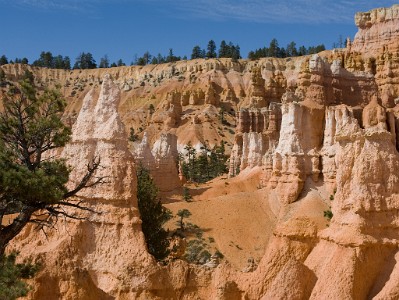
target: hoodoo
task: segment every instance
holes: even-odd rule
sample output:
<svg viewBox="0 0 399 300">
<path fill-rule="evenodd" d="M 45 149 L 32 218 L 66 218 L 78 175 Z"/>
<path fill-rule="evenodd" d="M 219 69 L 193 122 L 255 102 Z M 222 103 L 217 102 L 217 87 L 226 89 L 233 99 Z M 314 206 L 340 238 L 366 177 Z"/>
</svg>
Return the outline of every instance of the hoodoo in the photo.
<svg viewBox="0 0 399 300">
<path fill-rule="evenodd" d="M 97 213 L 79 212 L 84 220 L 58 220 L 56 228 L 45 235 L 31 224 L 9 245 L 10 249 L 18 249 L 21 258 L 35 258 L 43 266 L 30 283 L 32 287 L 28 299 L 367 299 L 399 299 L 399 289 L 399 5 L 356 14 L 355 21 L 359 29 L 353 41 L 344 48 L 324 51 L 317 54 L 287 58 L 263 58 L 255 60 L 199 59 L 154 65 L 68 71 L 9 64 L 0 66 L 10 80 L 16 81 L 28 68 L 39 82 L 62 86 L 68 105 L 64 119 L 72 125 L 72 139 L 60 153 L 72 168 L 70 184 L 81 177 L 91 159 L 101 158 L 101 167 L 94 176 L 106 178 L 105 183 L 83 191 L 78 195 Z M 209 255 L 208 259 L 193 265 L 177 254 L 162 264 L 149 255 L 142 230 L 136 195 L 137 180 L 135 170 L 139 164 L 149 169 L 160 190 L 161 200 L 174 214 L 189 208 L 190 214 L 170 222 L 167 227 L 173 232 L 180 219 L 180 231 L 173 235 L 177 252 L 186 253 L 193 238 L 221 256 Z M 222 144 L 229 158 L 228 173 L 203 184 L 188 183 L 183 190 L 182 158 L 189 150 L 211 156 L 211 149 Z M 186 228 L 198 229 L 183 239 L 181 234 Z M 131 127 L 136 135 L 129 143 L 128 131 Z"/>
</svg>

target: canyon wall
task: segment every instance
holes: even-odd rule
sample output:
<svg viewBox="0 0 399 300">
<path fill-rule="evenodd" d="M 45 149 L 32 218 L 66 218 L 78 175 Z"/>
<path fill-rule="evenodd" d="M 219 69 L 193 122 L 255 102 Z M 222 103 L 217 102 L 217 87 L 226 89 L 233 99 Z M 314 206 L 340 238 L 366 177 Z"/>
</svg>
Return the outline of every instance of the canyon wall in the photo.
<svg viewBox="0 0 399 300">
<path fill-rule="evenodd" d="M 29 226 L 12 245 L 21 251 L 23 257 L 34 256 L 44 263 L 43 269 L 33 281 L 32 299 L 368 299 L 397 299 L 399 295 L 398 233 L 399 187 L 399 49 L 398 36 L 399 20 L 398 6 L 357 14 L 355 20 L 360 30 L 346 49 L 336 49 L 309 56 L 283 59 L 267 58 L 254 61 L 222 59 L 185 61 L 154 66 L 68 71 L 31 68 L 39 85 L 61 83 L 69 104 L 65 120 L 74 123 L 72 141 L 62 153 L 73 168 L 71 186 L 80 178 L 87 163 L 94 157 L 101 157 L 104 167 L 96 175 L 108 178 L 106 184 L 86 191 L 78 195 L 102 214 L 91 214 L 88 221 L 58 221 L 58 231 L 51 231 L 46 237 Z M 227 262 L 217 265 L 195 266 L 176 259 L 167 266 L 160 265 L 147 253 L 137 209 L 135 169 L 137 163 L 148 166 L 161 189 L 167 191 L 181 186 L 175 160 L 177 153 L 189 142 L 198 147 L 205 144 L 214 145 L 225 139 L 231 153 L 229 175 L 238 179 L 253 168 L 262 168 L 259 191 L 271 196 L 278 222 L 261 261 L 247 272 L 238 271 Z M 305 202 L 312 190 L 325 190 L 326 197 L 320 193 L 319 200 L 331 206 L 332 219 L 322 228 L 306 213 L 296 214 L 296 209 Z M 9 80 L 15 80 L 23 74 L 26 65 L 2 65 Z M 132 127 L 138 134 L 139 142 L 129 142 L 126 128 Z"/>
</svg>

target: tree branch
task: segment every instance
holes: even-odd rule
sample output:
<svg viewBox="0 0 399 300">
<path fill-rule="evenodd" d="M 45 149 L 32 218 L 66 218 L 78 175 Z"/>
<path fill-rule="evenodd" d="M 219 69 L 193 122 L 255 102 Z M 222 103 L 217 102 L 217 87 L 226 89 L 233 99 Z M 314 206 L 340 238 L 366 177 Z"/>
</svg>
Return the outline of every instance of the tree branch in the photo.
<svg viewBox="0 0 399 300">
<path fill-rule="evenodd" d="M 94 157 L 91 162 L 90 161 L 87 165 L 87 172 L 76 187 L 72 190 L 64 194 L 63 199 L 66 199 L 77 194 L 80 191 L 85 188 L 92 187 L 95 185 L 99 184 L 104 182 L 105 177 L 98 177 L 94 182 L 90 183 L 89 182 L 92 178 L 95 172 L 100 166 L 100 158 L 98 157 L 99 158 Z"/>
</svg>

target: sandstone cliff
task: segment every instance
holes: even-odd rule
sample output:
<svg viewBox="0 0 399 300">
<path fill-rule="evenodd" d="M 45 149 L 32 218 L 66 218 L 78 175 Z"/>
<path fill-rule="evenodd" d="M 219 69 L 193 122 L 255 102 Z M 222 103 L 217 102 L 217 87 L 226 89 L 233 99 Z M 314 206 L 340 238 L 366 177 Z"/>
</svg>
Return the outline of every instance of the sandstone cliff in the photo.
<svg viewBox="0 0 399 300">
<path fill-rule="evenodd" d="M 51 231 L 47 239 L 31 227 L 24 231 L 14 244 L 25 258 L 32 255 L 45 263 L 43 269 L 33 283 L 32 299 L 327 299 L 399 299 L 398 229 L 399 191 L 399 93 L 398 34 L 399 22 L 398 5 L 357 14 L 355 20 L 360 30 L 348 48 L 322 52 L 316 55 L 285 59 L 266 58 L 255 61 L 221 59 L 185 61 L 157 66 L 127 67 L 81 71 L 64 71 L 33 68 L 37 83 L 43 85 L 61 83 L 69 102 L 68 113 L 64 119 L 74 125 L 72 142 L 64 149 L 63 154 L 74 168 L 72 182 L 83 172 L 86 162 L 96 156 L 101 156 L 104 167 L 97 175 L 109 178 L 108 183 L 79 195 L 103 214 L 92 214 L 89 221 L 59 221 L 59 231 Z M 178 260 L 162 267 L 146 252 L 135 195 L 135 160 L 150 168 L 158 185 L 165 191 L 181 187 L 174 156 L 190 141 L 198 148 L 205 143 L 213 145 L 224 139 L 231 153 L 229 173 L 230 179 L 222 179 L 197 190 L 191 208 L 216 205 L 207 209 L 216 216 L 209 224 L 222 227 L 231 220 L 216 209 L 238 203 L 237 211 L 260 210 L 273 221 L 256 230 L 269 237 L 261 250 L 261 261 L 250 260 L 246 272 L 238 271 L 230 257 L 245 248 L 223 244 L 223 239 L 233 239 L 220 233 L 218 245 L 227 258 L 219 265 L 197 266 Z M 9 80 L 16 80 L 24 71 L 24 65 L 2 66 Z M 129 126 L 139 132 L 140 141 L 128 144 L 126 130 Z M 258 221 L 249 214 L 239 221 L 251 228 Z M 332 220 L 323 218 L 323 211 L 329 211 L 331 206 Z M 187 204 L 174 198 L 177 210 Z M 221 106 L 226 119 L 224 123 L 220 120 Z M 243 201 L 256 204 L 244 208 Z"/>
</svg>

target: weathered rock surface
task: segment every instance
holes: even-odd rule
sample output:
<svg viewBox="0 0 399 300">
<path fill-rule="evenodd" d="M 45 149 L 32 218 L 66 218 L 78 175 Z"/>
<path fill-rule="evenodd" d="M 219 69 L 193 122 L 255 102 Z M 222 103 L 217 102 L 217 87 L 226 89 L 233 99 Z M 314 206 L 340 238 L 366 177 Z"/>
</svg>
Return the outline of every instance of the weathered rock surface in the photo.
<svg viewBox="0 0 399 300">
<path fill-rule="evenodd" d="M 90 70 L 84 73 L 33 69 L 40 80 L 68 82 L 76 87 L 87 82 L 93 83 L 93 90 L 87 91 L 82 105 L 80 96 L 70 98 L 70 118 L 74 109 L 78 111 L 72 142 L 64 150 L 63 154 L 74 168 L 71 185 L 84 173 L 86 162 L 99 155 L 105 168 L 99 171 L 98 176 L 109 176 L 108 184 L 83 192 L 80 196 L 104 214 L 90 216 L 90 221 L 58 222 L 59 231 L 50 233 L 48 240 L 29 226 L 15 243 L 25 257 L 33 255 L 45 262 L 43 270 L 35 280 L 31 298 L 96 299 L 384 299 L 397 299 L 399 295 L 399 230 L 399 63 L 399 12 L 397 4 L 390 8 L 380 9 L 355 15 L 359 32 L 347 48 L 323 52 L 316 55 L 286 59 L 267 58 L 256 61 L 202 60 L 155 66 L 117 68 L 109 70 L 116 79 L 114 84 L 109 76 L 103 77 L 103 70 Z M 241 273 L 223 260 L 218 264 L 213 261 L 206 266 L 189 266 L 178 259 L 165 267 L 158 266 L 145 249 L 135 195 L 134 159 L 129 151 L 125 126 L 142 127 L 141 141 L 135 152 L 136 161 L 149 167 L 161 189 L 179 187 L 180 183 L 174 158 L 189 140 L 197 146 L 207 142 L 216 144 L 224 139 L 230 142 L 231 152 L 229 176 L 238 178 L 261 166 L 262 174 L 258 193 L 265 193 L 265 199 L 273 209 L 277 223 L 261 261 Z M 315 222 L 314 212 L 303 209 L 309 201 L 318 201 L 320 207 L 331 208 L 333 218 L 322 223 Z M 23 73 L 22 67 L 1 66 L 12 79 Z M 229 123 L 237 122 L 234 134 L 228 133 L 234 126 L 218 121 L 222 106 Z M 149 102 L 156 107 L 155 112 L 149 112 Z"/>
<path fill-rule="evenodd" d="M 352 45 L 353 50 L 365 53 L 367 55 L 380 52 L 383 47 L 387 47 L 388 51 L 397 50 L 399 33 L 398 25 L 399 17 L 399 5 L 396 4 L 389 8 L 381 8 L 372 10 L 368 12 L 360 12 L 355 15 L 355 22 L 359 29 L 359 30 Z"/>
<path fill-rule="evenodd" d="M 127 297 L 134 297 L 134 289 L 143 284 L 140 279 L 132 286 L 127 271 L 142 272 L 154 261 L 147 252 L 143 236 L 141 232 L 141 223 L 137 207 L 135 170 L 134 159 L 129 150 L 124 127 L 117 112 L 120 91 L 112 81 L 111 76 L 106 75 L 102 84 L 101 92 L 98 98 L 91 91 L 86 97 L 81 112 L 73 129 L 72 141 L 65 148 L 62 154 L 72 169 L 70 184 L 73 188 L 86 172 L 86 166 L 95 157 L 101 157 L 101 168 L 95 173 L 95 177 L 104 177 L 105 183 L 86 189 L 79 193 L 79 197 L 98 213 L 78 212 L 77 217 L 86 217 L 87 220 L 78 221 L 68 220 L 58 220 L 57 230 L 51 230 L 46 237 L 43 233 L 35 232 L 30 225 L 18 239 L 17 243 L 21 248 L 23 255 L 33 255 L 42 261 L 44 271 L 37 276 L 35 285 L 30 297 L 36 299 L 107 299 L 112 296 Z"/>
<path fill-rule="evenodd" d="M 134 154 L 135 160 L 137 164 L 142 164 L 145 168 L 149 169 L 152 176 L 157 186 L 162 192 L 171 191 L 181 186 L 182 184 L 179 178 L 179 175 L 177 167 L 177 159 L 178 155 L 177 146 L 177 136 L 170 133 L 162 133 L 151 149 L 147 135 L 146 133 Z"/>
</svg>

